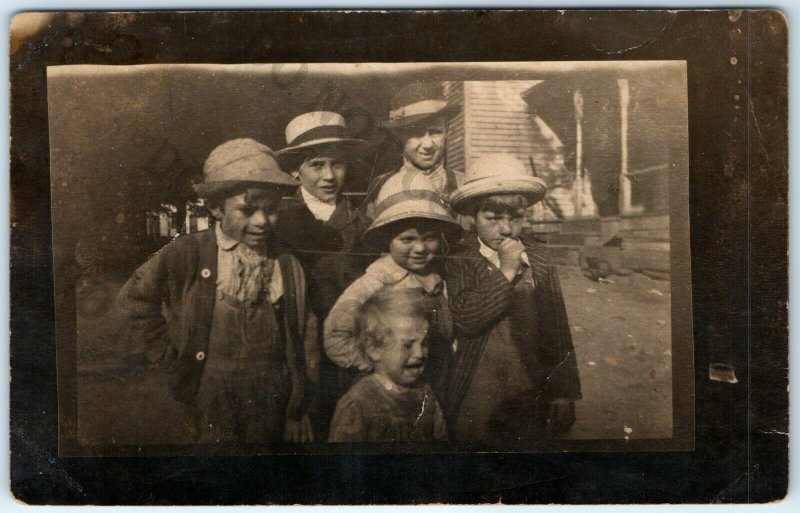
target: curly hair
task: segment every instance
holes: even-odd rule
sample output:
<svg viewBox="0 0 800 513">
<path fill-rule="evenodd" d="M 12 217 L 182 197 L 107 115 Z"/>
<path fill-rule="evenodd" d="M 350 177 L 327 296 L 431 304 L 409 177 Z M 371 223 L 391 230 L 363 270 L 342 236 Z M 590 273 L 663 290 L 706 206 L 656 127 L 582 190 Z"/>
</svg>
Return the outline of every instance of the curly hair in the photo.
<svg viewBox="0 0 800 513">
<path fill-rule="evenodd" d="M 358 334 L 358 348 L 364 357 L 369 359 L 368 350 L 383 347 L 386 339 L 391 335 L 391 329 L 388 321 L 389 317 L 409 317 L 417 319 L 427 324 L 426 314 L 424 304 L 424 295 L 421 289 L 408 288 L 404 289 L 384 289 L 371 296 L 361 307 L 359 311 Z"/>
</svg>

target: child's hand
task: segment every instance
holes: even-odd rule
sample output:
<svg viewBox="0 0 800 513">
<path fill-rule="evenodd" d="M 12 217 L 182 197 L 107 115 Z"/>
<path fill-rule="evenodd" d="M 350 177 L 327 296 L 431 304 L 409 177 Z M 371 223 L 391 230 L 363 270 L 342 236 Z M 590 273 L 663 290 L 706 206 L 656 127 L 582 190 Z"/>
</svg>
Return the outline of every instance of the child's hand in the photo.
<svg viewBox="0 0 800 513">
<path fill-rule="evenodd" d="M 287 419 L 285 428 L 284 441 L 292 443 L 310 443 L 314 441 L 313 431 L 310 420 L 307 414 L 304 414 L 300 420 Z"/>
<path fill-rule="evenodd" d="M 498 249 L 498 254 L 500 261 L 500 270 L 506 277 L 509 281 L 513 281 L 519 270 L 522 260 L 522 255 L 525 249 L 524 245 L 519 240 L 506 238 L 501 243 Z"/>
<path fill-rule="evenodd" d="M 548 419 L 548 430 L 550 435 L 557 435 L 565 433 L 572 427 L 576 419 L 574 401 L 563 399 L 556 399 L 550 403 Z"/>
</svg>

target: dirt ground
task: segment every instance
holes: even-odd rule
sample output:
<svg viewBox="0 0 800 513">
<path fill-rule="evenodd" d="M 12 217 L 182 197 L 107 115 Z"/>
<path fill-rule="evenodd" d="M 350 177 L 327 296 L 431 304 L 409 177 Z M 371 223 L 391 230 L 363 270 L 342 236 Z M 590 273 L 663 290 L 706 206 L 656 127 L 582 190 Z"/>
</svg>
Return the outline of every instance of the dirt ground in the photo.
<svg viewBox="0 0 800 513">
<path fill-rule="evenodd" d="M 583 399 L 576 403 L 576 422 L 568 436 L 575 439 L 669 438 L 672 434 L 672 368 L 670 310 L 670 282 L 653 280 L 640 274 L 609 277 L 614 283 L 601 283 L 588 280 L 577 268 L 566 268 L 560 275 L 581 377 Z"/>
<path fill-rule="evenodd" d="M 567 437 L 580 439 L 669 438 L 672 431 L 671 332 L 670 327 L 670 282 L 651 279 L 639 274 L 609 277 L 612 283 L 595 282 L 583 276 L 578 268 L 561 268 L 560 275 L 581 376 L 583 399 L 577 402 L 577 420 Z M 81 445 L 139 445 L 189 443 L 188 428 L 180 407 L 168 394 L 164 372 L 146 365 L 128 345 L 127 338 L 108 297 L 113 297 L 122 283 L 108 283 L 106 293 L 99 294 L 78 319 L 78 438 Z"/>
</svg>

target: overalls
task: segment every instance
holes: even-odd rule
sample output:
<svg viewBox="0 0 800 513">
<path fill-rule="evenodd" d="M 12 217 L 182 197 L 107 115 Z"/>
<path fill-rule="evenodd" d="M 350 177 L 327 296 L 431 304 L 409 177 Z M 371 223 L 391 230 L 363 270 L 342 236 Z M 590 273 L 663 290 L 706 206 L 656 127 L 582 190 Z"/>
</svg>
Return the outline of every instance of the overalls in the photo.
<svg viewBox="0 0 800 513">
<path fill-rule="evenodd" d="M 265 289 L 256 300 L 244 301 L 217 289 L 205 366 L 196 398 L 198 443 L 217 444 L 231 443 L 250 444 L 281 442 L 286 418 L 286 407 L 290 389 L 290 382 L 285 353 L 286 348 L 280 313 L 281 303 L 271 304 Z"/>
</svg>

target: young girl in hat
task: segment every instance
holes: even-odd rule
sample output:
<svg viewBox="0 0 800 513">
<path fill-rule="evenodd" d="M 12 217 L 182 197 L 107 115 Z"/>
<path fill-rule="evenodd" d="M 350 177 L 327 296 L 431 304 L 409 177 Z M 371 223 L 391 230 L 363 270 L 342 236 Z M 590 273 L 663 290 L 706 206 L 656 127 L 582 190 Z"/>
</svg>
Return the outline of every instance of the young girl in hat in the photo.
<svg viewBox="0 0 800 513">
<path fill-rule="evenodd" d="M 367 141 L 348 137 L 345 120 L 338 112 L 314 111 L 297 116 L 286 127 L 287 147 L 276 153 L 281 168 L 298 176 L 301 185 L 294 197 L 284 203 L 280 213 L 276 232 L 279 245 L 294 255 L 302 265 L 307 277 L 309 306 L 315 315 L 318 351 L 323 354 L 323 324 L 336 299 L 356 277 L 360 262 L 352 254 L 364 230 L 368 225 L 367 219 L 342 194 L 354 161 L 360 159 L 368 149 Z M 318 391 L 312 420 L 319 439 L 327 439 L 327 432 L 337 400 L 346 390 L 346 375 L 343 370 L 323 355 L 318 366 Z"/>
<path fill-rule="evenodd" d="M 461 247 L 446 263 L 449 300 L 455 328 L 456 347 L 448 373 L 445 405 L 446 419 L 453 439 L 490 441 L 544 438 L 545 434 L 567 431 L 574 421 L 574 401 L 581 396 L 576 361 L 564 304 L 557 276 L 543 245 L 521 239 L 525 210 L 545 196 L 545 183 L 533 175 L 521 162 L 511 155 L 502 154 L 481 157 L 468 168 L 464 183 L 452 196 L 452 204 L 457 211 L 474 219 L 475 232 L 465 238 Z"/>
<path fill-rule="evenodd" d="M 421 173 L 428 178 L 435 189 L 445 200 L 457 187 L 456 175 L 444 166 L 447 134 L 447 120 L 459 111 L 458 105 L 450 103 L 446 100 L 441 82 L 415 81 L 400 89 L 391 99 L 389 119 L 379 124 L 393 133 L 402 149 L 402 163 L 400 167 L 374 177 L 369 183 L 364 201 L 364 209 L 367 216 L 374 219 L 375 197 L 387 180 L 395 174 L 414 173 Z"/>
<path fill-rule="evenodd" d="M 357 347 L 359 313 L 362 306 L 373 294 L 385 289 L 415 288 L 423 291 L 431 322 L 430 347 L 426 374 L 432 382 L 437 380 L 450 353 L 452 328 L 447 302 L 444 281 L 437 270 L 436 259 L 444 250 L 448 240 L 455 241 L 461 230 L 443 205 L 439 195 L 422 173 L 394 175 L 385 184 L 377 196 L 375 220 L 365 233 L 365 241 L 385 254 L 369 266 L 363 275 L 347 288 L 337 301 L 325 322 L 325 350 L 329 358 L 340 366 L 366 372 L 372 371 L 373 364 Z"/>
<path fill-rule="evenodd" d="M 295 258 L 276 249 L 274 231 L 281 194 L 294 189 L 298 182 L 280 170 L 271 149 L 251 139 L 234 139 L 214 148 L 204 165 L 204 182 L 196 186 L 199 197 L 205 198 L 217 222 L 213 228 L 174 239 L 138 269 L 118 294 L 118 308 L 130 326 L 132 335 L 151 360 L 168 365 L 172 371 L 170 387 L 173 397 L 186 406 L 194 421 L 196 443 L 203 444 L 271 444 L 282 441 L 312 442 L 312 431 L 306 408 L 312 398 L 308 396 L 306 357 L 313 361 L 315 344 L 305 341 L 305 282 L 303 270 Z"/>
</svg>

